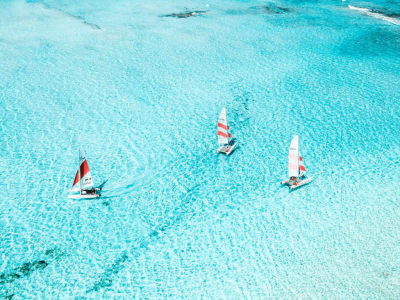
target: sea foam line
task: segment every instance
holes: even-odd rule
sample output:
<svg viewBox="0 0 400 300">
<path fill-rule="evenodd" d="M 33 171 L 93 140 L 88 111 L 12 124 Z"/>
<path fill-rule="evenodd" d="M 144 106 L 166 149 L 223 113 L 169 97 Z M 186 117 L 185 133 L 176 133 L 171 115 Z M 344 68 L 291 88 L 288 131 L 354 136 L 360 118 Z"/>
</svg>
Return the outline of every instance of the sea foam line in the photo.
<svg viewBox="0 0 400 300">
<path fill-rule="evenodd" d="M 359 11 L 369 16 L 379 19 L 384 20 L 391 23 L 396 25 L 400 25 L 400 20 L 396 18 L 387 16 L 383 14 L 376 12 L 372 11 L 369 9 L 360 7 L 356 7 L 351 5 L 348 5 L 349 10 L 350 9 Z"/>
</svg>

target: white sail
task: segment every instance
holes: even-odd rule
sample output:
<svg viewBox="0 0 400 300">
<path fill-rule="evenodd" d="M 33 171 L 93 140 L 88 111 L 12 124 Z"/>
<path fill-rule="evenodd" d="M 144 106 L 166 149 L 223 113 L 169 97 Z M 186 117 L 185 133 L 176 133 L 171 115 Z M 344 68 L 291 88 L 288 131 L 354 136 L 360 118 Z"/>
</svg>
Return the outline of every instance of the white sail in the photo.
<svg viewBox="0 0 400 300">
<path fill-rule="evenodd" d="M 305 175 L 306 171 L 303 159 L 299 151 L 299 175 L 300 177 L 304 175 Z"/>
<path fill-rule="evenodd" d="M 218 129 L 217 133 L 218 137 L 218 144 L 220 145 L 224 145 L 229 144 L 231 137 L 230 131 L 229 128 L 227 121 L 227 117 L 226 110 L 224 107 L 221 111 L 218 121 Z"/>
<path fill-rule="evenodd" d="M 80 170 L 80 185 L 82 190 L 87 190 L 93 188 L 94 185 L 92 179 L 88 164 L 85 156 L 82 150 L 80 148 L 80 155 L 79 159 L 80 165 L 79 172 Z"/>
<path fill-rule="evenodd" d="M 293 138 L 290 145 L 288 160 L 288 169 L 289 177 L 299 177 L 299 136 L 297 135 L 293 137 Z"/>
<path fill-rule="evenodd" d="M 71 193 L 75 193 L 80 191 L 80 187 L 79 172 L 79 168 L 76 173 L 72 187 L 70 191 Z"/>
</svg>

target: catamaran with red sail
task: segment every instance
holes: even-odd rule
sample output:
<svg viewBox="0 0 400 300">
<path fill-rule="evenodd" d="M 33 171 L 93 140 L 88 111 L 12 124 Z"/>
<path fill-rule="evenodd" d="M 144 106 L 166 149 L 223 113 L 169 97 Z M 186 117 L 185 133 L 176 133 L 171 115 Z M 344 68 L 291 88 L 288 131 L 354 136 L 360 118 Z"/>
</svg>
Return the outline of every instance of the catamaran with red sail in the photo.
<svg viewBox="0 0 400 300">
<path fill-rule="evenodd" d="M 102 188 L 102 186 L 95 188 L 93 182 L 89 167 L 86 159 L 85 155 L 80 148 L 79 155 L 79 167 L 76 173 L 74 181 L 72 187 L 70 191 L 71 192 L 68 196 L 68 198 L 75 199 L 84 199 L 97 198 L 101 196 L 99 192 Z"/>
<path fill-rule="evenodd" d="M 294 189 L 304 185 L 312 181 L 313 178 L 305 178 L 306 170 L 304 164 L 303 159 L 300 154 L 299 149 L 299 136 L 295 135 L 292 140 L 290 146 L 288 160 L 288 167 L 289 179 L 281 182 L 281 184 L 285 184 L 289 186 L 290 189 Z"/>
<path fill-rule="evenodd" d="M 218 128 L 217 132 L 219 148 L 217 149 L 217 153 L 223 153 L 227 155 L 231 154 L 237 145 L 237 143 L 236 139 L 232 139 L 232 136 L 230 132 L 230 128 L 228 125 L 227 119 L 226 108 L 224 107 L 221 112 L 218 121 Z"/>
</svg>

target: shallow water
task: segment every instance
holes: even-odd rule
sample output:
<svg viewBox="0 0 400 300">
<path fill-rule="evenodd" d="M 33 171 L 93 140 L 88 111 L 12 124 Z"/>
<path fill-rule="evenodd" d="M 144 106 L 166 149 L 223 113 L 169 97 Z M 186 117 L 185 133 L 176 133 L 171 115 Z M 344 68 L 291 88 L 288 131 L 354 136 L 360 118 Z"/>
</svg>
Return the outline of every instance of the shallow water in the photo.
<svg viewBox="0 0 400 300">
<path fill-rule="evenodd" d="M 221 1 L 214 3 L 187 1 L 176 2 L 86 1 L 2 1 L 0 5 L 0 113 L 2 117 L 0 148 L 0 296 L 15 295 L 24 298 L 201 298 L 224 299 L 247 298 L 365 298 L 394 299 L 400 297 L 399 222 L 399 133 L 400 27 L 348 9 L 348 5 L 398 12 L 399 6 L 389 1 L 286 1 L 279 2 Z M 108 179 L 102 199 L 76 202 L 66 198 L 77 167 L 79 146 L 84 148 L 96 185 Z M 315 177 L 312 184 L 290 193 L 278 183 L 286 177 L 287 151 L 293 134 L 299 134 L 301 150 L 309 176 Z M 241 145 L 230 157 L 216 156 L 216 121 L 222 106 L 226 106 L 233 135 Z M 167 18 L 162 15 L 205 9 L 204 15 L 187 18 Z M 288 9 L 282 13 L 269 13 L 277 7 Z"/>
</svg>

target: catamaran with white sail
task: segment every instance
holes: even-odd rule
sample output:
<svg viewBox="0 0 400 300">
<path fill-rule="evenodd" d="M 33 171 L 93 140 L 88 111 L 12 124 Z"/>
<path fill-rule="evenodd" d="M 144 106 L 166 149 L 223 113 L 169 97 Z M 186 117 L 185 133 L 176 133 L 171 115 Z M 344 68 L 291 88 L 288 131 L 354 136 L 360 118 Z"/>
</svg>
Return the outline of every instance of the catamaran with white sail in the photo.
<svg viewBox="0 0 400 300">
<path fill-rule="evenodd" d="M 231 133 L 230 132 L 230 128 L 228 125 L 227 119 L 226 108 L 224 107 L 221 112 L 218 121 L 218 128 L 217 132 L 219 148 L 217 149 L 217 153 L 223 153 L 227 155 L 231 154 L 237 145 L 237 143 L 236 139 L 232 139 Z"/>
<path fill-rule="evenodd" d="M 84 199 L 97 198 L 101 196 L 99 192 L 102 188 L 102 186 L 95 188 L 93 182 L 92 178 L 87 161 L 85 155 L 80 148 L 79 155 L 79 167 L 76 173 L 74 181 L 70 192 L 72 193 L 68 195 L 68 198 L 75 199 Z"/>
<path fill-rule="evenodd" d="M 292 140 L 290 146 L 288 160 L 288 167 L 289 179 L 281 182 L 281 184 L 285 184 L 289 186 L 290 189 L 294 189 L 304 185 L 312 181 L 313 178 L 305 178 L 306 171 L 303 160 L 300 154 L 299 149 L 299 136 L 295 135 Z"/>
</svg>

